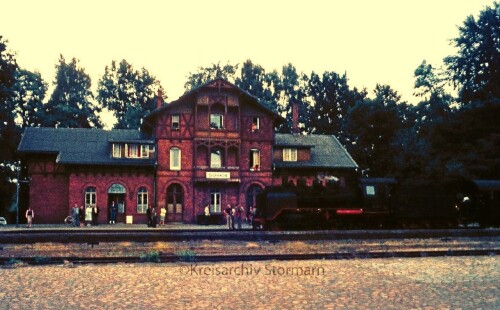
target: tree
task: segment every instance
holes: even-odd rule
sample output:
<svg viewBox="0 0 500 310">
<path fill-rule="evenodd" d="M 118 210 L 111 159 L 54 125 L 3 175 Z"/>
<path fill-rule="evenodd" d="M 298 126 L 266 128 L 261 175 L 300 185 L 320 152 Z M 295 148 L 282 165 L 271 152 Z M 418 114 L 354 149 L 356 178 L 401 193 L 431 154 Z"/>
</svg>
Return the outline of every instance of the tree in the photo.
<svg viewBox="0 0 500 310">
<path fill-rule="evenodd" d="M 111 67 L 106 66 L 104 76 L 99 80 L 97 100 L 103 108 L 107 108 L 112 111 L 117 119 L 117 123 L 114 126 L 115 129 L 136 129 L 140 127 L 140 121 L 144 116 L 152 111 L 156 108 L 156 95 L 159 90 L 163 90 L 158 80 L 143 68 L 139 71 L 135 70 L 126 60 L 122 60 L 117 68 L 115 61 L 112 61 Z"/>
<path fill-rule="evenodd" d="M 370 176 L 388 176 L 397 174 L 397 168 L 395 164 L 394 159 L 399 147 L 396 143 L 396 137 L 402 127 L 402 123 L 397 108 L 400 98 L 396 91 L 392 90 L 388 85 L 376 85 L 374 99 L 359 100 L 356 104 L 350 111 L 348 115 L 348 130 L 352 140 L 352 144 L 348 148 L 351 154 L 361 167 L 370 168 Z"/>
<path fill-rule="evenodd" d="M 15 83 L 12 87 L 11 105 L 15 116 L 16 122 L 20 123 L 21 127 L 24 128 L 31 126 L 42 126 L 44 117 L 43 112 L 44 109 L 43 102 L 48 87 L 46 82 L 43 81 L 39 72 L 31 72 L 25 69 L 19 69 L 15 75 Z"/>
<path fill-rule="evenodd" d="M 299 74 L 294 66 L 290 63 L 282 67 L 281 75 L 275 76 L 280 79 L 275 80 L 273 86 L 277 103 L 276 111 L 286 118 L 286 122 L 280 126 L 279 125 L 278 131 L 282 133 L 287 133 L 292 132 L 293 120 L 293 113 L 292 109 L 294 104 L 297 104 L 299 117 L 297 125 L 300 131 L 304 132 L 306 129 L 306 125 L 308 122 L 309 110 L 310 106 L 306 99 L 307 93 L 306 95 L 307 76 L 301 73 Z"/>
<path fill-rule="evenodd" d="M 457 55 L 445 57 L 445 61 L 453 81 L 458 88 L 461 102 L 464 105 L 476 100 L 498 100 L 500 94 L 500 3 L 494 2 L 493 7 L 487 7 L 481 12 L 477 20 L 472 16 L 467 17 L 463 25 L 459 27 L 459 36 L 453 39 L 452 43 L 458 50 Z"/>
<path fill-rule="evenodd" d="M 4 40 L 2 36 L 0 36 L 0 149 L 2 150 L 0 153 L 0 163 L 4 161 L 10 161 L 16 159 L 15 151 L 16 151 L 19 134 L 19 130 L 15 127 L 15 116 L 12 104 L 13 89 L 16 79 L 16 74 L 18 67 L 14 53 L 7 51 L 7 45 L 8 41 Z"/>
<path fill-rule="evenodd" d="M 235 65 L 227 64 L 221 67 L 219 63 L 206 67 L 199 67 L 197 71 L 193 73 L 191 71 L 187 77 L 187 81 L 184 86 L 186 92 L 201 86 L 214 79 L 221 78 L 231 82 L 235 82 L 235 75 L 238 68 L 238 64 Z"/>
<path fill-rule="evenodd" d="M 243 65 L 241 69 L 241 73 L 240 77 L 237 77 L 234 84 L 254 96 L 263 104 L 272 110 L 277 112 L 277 103 L 278 97 L 275 91 L 275 87 L 279 82 L 279 77 L 276 71 L 267 74 L 262 66 L 253 64 L 251 60 L 247 60 Z"/>
<path fill-rule="evenodd" d="M 345 129 L 347 125 L 346 117 L 349 111 L 358 101 L 362 101 L 366 96 L 366 90 L 359 92 L 355 87 L 352 91 L 348 85 L 348 80 L 346 74 L 340 75 L 334 72 L 324 72 L 321 77 L 313 71 L 308 81 L 308 94 L 313 102 L 313 106 L 311 110 L 310 123 L 308 124 L 309 130 L 314 133 L 336 135 L 345 144 L 348 140 L 348 134 Z"/>
<path fill-rule="evenodd" d="M 78 66 L 78 61 L 74 57 L 68 64 L 61 54 L 57 68 L 56 79 L 54 82 L 55 88 L 48 102 L 45 106 L 45 120 L 43 125 L 49 127 L 88 128 L 103 128 L 98 116 L 101 111 L 101 107 L 95 104 L 93 95 L 90 89 L 91 85 L 91 78 L 85 73 L 84 69 Z"/>
<path fill-rule="evenodd" d="M 7 45 L 8 41 L 3 39 L 0 35 L 0 151 L 0 213 L 3 215 L 7 206 L 11 204 L 15 191 L 15 185 L 8 181 L 15 176 L 13 172 L 15 167 L 14 162 L 18 160 L 15 152 L 20 138 L 20 132 L 18 128 L 15 124 L 11 98 L 12 96 L 12 88 L 15 82 L 15 75 L 18 68 L 14 53 L 7 50 Z"/>
</svg>

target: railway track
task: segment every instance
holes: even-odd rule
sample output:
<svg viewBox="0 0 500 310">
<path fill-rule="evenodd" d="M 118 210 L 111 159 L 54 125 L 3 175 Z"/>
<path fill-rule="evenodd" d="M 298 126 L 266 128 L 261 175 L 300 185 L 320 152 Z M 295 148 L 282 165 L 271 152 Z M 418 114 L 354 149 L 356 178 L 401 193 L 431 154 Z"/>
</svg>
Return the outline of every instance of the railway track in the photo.
<svg viewBox="0 0 500 310">
<path fill-rule="evenodd" d="M 66 229 L 20 229 L 0 230 L 0 244 L 23 244 L 48 242 L 67 243 L 84 243 L 117 242 L 129 241 L 134 242 L 176 241 L 199 240 L 228 240 L 251 241 L 280 241 L 317 240 L 374 239 L 449 238 L 468 237 L 472 238 L 479 237 L 500 237 L 500 229 L 440 229 L 418 230 L 344 230 L 322 231 L 281 231 L 277 232 L 244 230 L 231 231 L 227 230 L 204 230 L 198 229 L 180 230 L 122 229 L 113 230 L 109 229 L 75 229 L 70 228 Z"/>
<path fill-rule="evenodd" d="M 0 264 L 7 266 L 20 262 L 31 265 L 67 265 L 69 266 L 87 264 L 105 264 L 128 263 L 176 263 L 180 262 L 187 263 L 231 262 L 258 261 L 269 261 L 273 260 L 278 261 L 303 260 L 337 260 L 360 259 L 387 258 L 410 258 L 456 256 L 495 256 L 500 254 L 500 249 L 473 249 L 471 250 L 406 251 L 376 252 L 326 253 L 302 254 L 268 254 L 246 255 L 198 255 L 187 258 L 179 255 L 158 255 L 155 259 L 133 256 L 107 257 L 21 257 L 12 258 L 0 257 Z"/>
</svg>

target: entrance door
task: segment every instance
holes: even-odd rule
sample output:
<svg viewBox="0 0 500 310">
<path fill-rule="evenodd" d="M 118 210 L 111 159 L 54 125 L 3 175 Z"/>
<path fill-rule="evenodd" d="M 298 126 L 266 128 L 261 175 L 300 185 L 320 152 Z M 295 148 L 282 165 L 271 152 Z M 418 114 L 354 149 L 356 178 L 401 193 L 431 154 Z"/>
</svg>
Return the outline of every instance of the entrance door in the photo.
<svg viewBox="0 0 500 310">
<path fill-rule="evenodd" d="M 116 223 L 125 223 L 126 210 L 125 205 L 126 194 L 126 190 L 124 186 L 120 184 L 115 183 L 109 188 L 108 193 L 108 209 L 107 207 L 108 218 L 107 223 L 110 219 L 110 207 L 112 202 L 114 201 L 118 208 L 116 219 Z"/>
<path fill-rule="evenodd" d="M 212 214 L 221 212 L 221 194 L 219 189 L 214 189 L 210 191 L 210 211 Z"/>
<path fill-rule="evenodd" d="M 183 218 L 183 194 L 182 187 L 178 184 L 171 184 L 167 189 L 167 214 L 166 218 L 167 222 L 182 222 Z"/>
</svg>

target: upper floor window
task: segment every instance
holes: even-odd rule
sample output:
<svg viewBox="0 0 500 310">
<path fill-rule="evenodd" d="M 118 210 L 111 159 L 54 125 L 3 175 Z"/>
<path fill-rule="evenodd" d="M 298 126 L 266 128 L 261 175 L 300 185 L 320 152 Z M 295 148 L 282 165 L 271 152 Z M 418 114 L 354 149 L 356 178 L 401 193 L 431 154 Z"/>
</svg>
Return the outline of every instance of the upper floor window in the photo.
<svg viewBox="0 0 500 310">
<path fill-rule="evenodd" d="M 259 117 L 253 117 L 252 119 L 252 123 L 251 128 L 252 132 L 255 132 L 259 130 L 260 125 L 260 121 Z"/>
<path fill-rule="evenodd" d="M 149 145 L 141 145 L 140 148 L 140 157 L 143 158 L 148 158 L 149 156 Z"/>
<path fill-rule="evenodd" d="M 122 155 L 122 145 L 118 144 L 113 144 L 112 156 L 115 158 L 120 158 Z"/>
<path fill-rule="evenodd" d="M 134 144 L 130 144 L 132 145 L 128 145 L 128 157 L 133 158 L 138 158 L 139 156 L 139 152 L 138 145 Z"/>
<path fill-rule="evenodd" d="M 173 170 L 180 170 L 181 168 L 181 150 L 178 148 L 171 148 L 170 151 L 170 169 Z"/>
<path fill-rule="evenodd" d="M 283 151 L 283 161 L 297 161 L 297 149 L 295 148 L 284 148 Z"/>
<path fill-rule="evenodd" d="M 180 126 L 180 119 L 179 115 L 172 115 L 171 118 L 171 129 L 174 130 L 179 130 Z"/>
<path fill-rule="evenodd" d="M 223 115 L 221 114 L 211 114 L 210 117 L 210 128 L 213 129 L 223 129 Z"/>
<path fill-rule="evenodd" d="M 250 152 L 250 156 L 249 160 L 250 164 L 250 170 L 253 171 L 259 171 L 260 169 L 260 151 L 257 149 L 251 149 Z"/>
<path fill-rule="evenodd" d="M 222 155 L 220 150 L 218 149 L 213 149 L 211 150 L 210 161 L 210 167 L 213 168 L 221 168 L 222 166 Z"/>
</svg>

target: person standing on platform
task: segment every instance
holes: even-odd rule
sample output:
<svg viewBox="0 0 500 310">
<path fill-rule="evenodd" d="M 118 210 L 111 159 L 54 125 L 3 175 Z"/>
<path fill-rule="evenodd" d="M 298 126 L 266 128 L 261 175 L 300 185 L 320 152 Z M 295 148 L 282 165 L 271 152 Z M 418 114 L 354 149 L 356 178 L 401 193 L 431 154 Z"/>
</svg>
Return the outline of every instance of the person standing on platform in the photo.
<svg viewBox="0 0 500 310">
<path fill-rule="evenodd" d="M 89 206 L 88 205 L 85 209 L 85 226 L 91 226 L 92 218 L 92 208 Z"/>
<path fill-rule="evenodd" d="M 160 226 L 163 226 L 165 223 L 166 210 L 164 206 L 162 206 L 160 210 Z"/>
<path fill-rule="evenodd" d="M 115 201 L 112 201 L 110 208 L 110 224 L 116 224 L 116 218 L 117 208 L 118 210 L 116 203 L 115 205 Z"/>
<path fill-rule="evenodd" d="M 27 226 L 29 228 L 33 227 L 32 226 L 34 215 L 34 211 L 31 206 L 30 206 L 26 212 Z"/>
<path fill-rule="evenodd" d="M 92 224 L 93 226 L 97 226 L 98 225 L 98 221 L 99 207 L 98 209 L 97 205 L 94 205 L 93 209 L 92 207 Z"/>
<path fill-rule="evenodd" d="M 75 227 L 79 227 L 80 225 L 80 217 L 79 212 L 80 210 L 76 203 L 72 210 L 72 215 L 74 220 L 73 222 Z"/>
<path fill-rule="evenodd" d="M 243 207 L 241 205 L 237 205 L 235 209 L 235 218 L 237 225 L 237 227 L 239 230 L 242 229 L 242 224 L 244 213 Z M 234 230 L 234 227 L 233 228 Z"/>
<path fill-rule="evenodd" d="M 147 227 L 151 227 L 152 225 L 152 221 L 151 206 L 148 206 L 147 210 L 146 214 L 147 212 Z"/>
<path fill-rule="evenodd" d="M 232 206 L 229 203 L 225 211 L 227 219 L 227 223 L 228 227 L 229 230 L 234 229 L 234 219 Z"/>
</svg>

